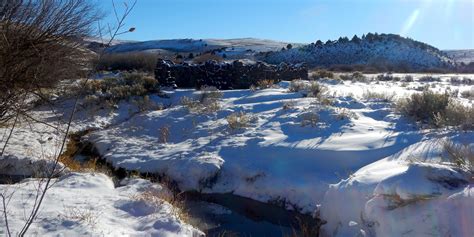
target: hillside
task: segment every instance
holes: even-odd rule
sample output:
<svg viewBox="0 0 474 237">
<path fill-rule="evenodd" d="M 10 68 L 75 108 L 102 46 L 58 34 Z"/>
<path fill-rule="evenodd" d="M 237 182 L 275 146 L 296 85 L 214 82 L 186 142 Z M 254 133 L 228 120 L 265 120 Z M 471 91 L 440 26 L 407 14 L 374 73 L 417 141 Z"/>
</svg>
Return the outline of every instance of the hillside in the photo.
<svg viewBox="0 0 474 237">
<path fill-rule="evenodd" d="M 326 67 L 334 65 L 388 65 L 403 69 L 416 70 L 423 69 L 452 67 L 455 63 L 446 54 L 436 48 L 424 43 L 392 34 L 374 34 L 370 33 L 359 38 L 356 36 L 350 40 L 346 37 L 342 37 L 335 41 L 328 41 L 324 43 L 320 41 L 298 48 L 260 54 L 258 58 L 267 62 L 277 64 L 282 62 L 297 63 L 304 62 L 312 66 L 321 66 Z"/>
</svg>

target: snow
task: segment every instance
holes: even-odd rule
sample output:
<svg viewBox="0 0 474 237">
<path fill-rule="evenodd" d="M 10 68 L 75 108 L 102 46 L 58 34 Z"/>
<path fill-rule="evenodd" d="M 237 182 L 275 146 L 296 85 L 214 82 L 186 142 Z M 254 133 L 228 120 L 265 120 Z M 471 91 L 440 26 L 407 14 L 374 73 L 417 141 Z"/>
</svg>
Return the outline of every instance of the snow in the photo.
<svg viewBox="0 0 474 237">
<path fill-rule="evenodd" d="M 468 236 L 474 235 L 468 223 L 474 223 L 472 208 L 474 190 L 463 172 L 449 165 L 442 148 L 442 142 L 448 138 L 458 143 L 474 144 L 474 133 L 443 129 L 436 130 L 423 128 L 396 113 L 393 103 L 364 98 L 364 92 L 371 91 L 393 95 L 396 100 L 420 92 L 419 88 L 427 85 L 433 90 L 441 92 L 449 88 L 461 103 L 472 107 L 474 100 L 460 97 L 460 92 L 470 89 L 470 85 L 449 83 L 450 78 L 457 75 L 433 75 L 441 78 L 441 82 L 423 82 L 419 80 L 424 74 L 412 74 L 414 82 L 356 82 L 325 79 L 320 82 L 328 88 L 327 95 L 334 101 L 333 105 L 322 105 L 313 98 L 303 97 L 302 93 L 288 91 L 289 82 L 280 82 L 279 87 L 260 90 L 237 90 L 223 91 L 223 98 L 218 101 L 222 109 L 213 114 L 191 114 L 180 102 L 180 98 L 197 96 L 200 91 L 183 89 L 165 91 L 169 98 L 150 95 L 151 101 L 171 106 L 163 110 L 139 111 L 134 103 L 123 101 L 113 108 L 80 106 L 71 131 L 91 130 L 83 139 L 92 142 L 102 156 L 115 167 L 135 171 L 162 174 L 176 181 L 181 191 L 194 190 L 210 193 L 231 193 L 261 201 L 285 203 L 286 208 L 308 213 L 320 213 L 320 218 L 327 222 L 322 228 L 323 236 L 375 235 L 380 236 L 419 236 L 427 233 L 435 235 Z M 156 209 L 136 197 L 150 188 L 166 193 L 163 187 L 138 179 L 126 180 L 117 187 L 105 174 L 71 173 L 61 176 L 48 194 L 48 198 L 32 233 L 39 235 L 130 235 L 189 236 L 200 233 L 174 216 L 171 205 L 163 201 Z M 32 176 L 40 164 L 49 165 L 44 157 L 55 157 L 62 132 L 40 123 L 22 122 L 15 131 L 0 164 L 1 174 Z M 16 197 L 9 205 L 13 229 L 20 229 L 24 199 L 32 195 L 36 181 L 31 179 L 17 184 L 0 186 L 3 192 L 16 189 Z M 35 117 L 51 121 L 69 116 L 72 100 L 56 101 L 54 114 L 44 107 L 34 109 Z M 233 130 L 229 128 L 226 118 L 230 114 L 243 111 L 250 117 L 249 127 Z M 100 217 L 89 223 L 70 218 L 78 209 Z M 301 117 L 309 113 L 318 114 L 319 120 L 315 126 L 301 126 Z M 161 142 L 160 129 L 167 127 L 170 133 L 166 143 Z M 287 109 L 282 106 L 290 102 L 294 105 Z M 7 128 L 0 128 L 1 134 L 7 134 Z M 402 77 L 406 74 L 393 74 Z"/>
<path fill-rule="evenodd" d="M 42 236 L 167 236 L 200 236 L 204 234 L 189 225 L 182 222 L 178 217 L 173 214 L 173 207 L 165 201 L 151 203 L 139 198 L 140 194 L 151 189 L 159 193 L 168 192 L 162 186 L 140 179 L 131 179 L 125 180 L 116 188 L 112 179 L 103 174 L 95 173 L 71 173 L 57 179 L 53 187 L 47 193 L 37 219 L 30 228 L 29 235 Z M 29 213 L 36 190 L 37 180 L 31 179 L 14 185 L 0 185 L 3 194 L 15 191 L 15 196 L 10 201 L 8 209 L 10 228 L 15 236 L 24 223 L 24 212 Z"/>
</svg>

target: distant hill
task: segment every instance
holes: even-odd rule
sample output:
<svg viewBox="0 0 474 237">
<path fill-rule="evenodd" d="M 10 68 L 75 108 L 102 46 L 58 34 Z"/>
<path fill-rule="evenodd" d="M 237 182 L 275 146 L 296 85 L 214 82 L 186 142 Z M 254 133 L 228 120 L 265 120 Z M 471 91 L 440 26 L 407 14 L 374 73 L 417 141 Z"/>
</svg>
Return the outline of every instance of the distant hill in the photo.
<svg viewBox="0 0 474 237">
<path fill-rule="evenodd" d="M 276 51 L 288 45 L 289 43 L 270 40 L 250 38 L 242 38 L 240 39 L 180 39 L 158 40 L 135 42 L 128 42 L 114 45 L 108 49 L 108 52 L 118 53 L 144 51 L 149 52 L 153 52 L 161 50 L 165 50 L 177 53 L 199 53 L 216 50 L 224 51 L 230 54 L 236 54 L 246 52 L 259 52 Z M 293 44 L 296 46 L 302 44 Z"/>
<path fill-rule="evenodd" d="M 465 50 L 444 50 L 444 51 L 448 56 L 456 61 L 456 62 L 461 63 L 470 64 L 468 63 L 474 62 L 474 49 L 467 49 Z"/>
<path fill-rule="evenodd" d="M 425 43 L 406 38 L 393 34 L 375 34 L 369 33 L 359 38 L 355 36 L 351 39 L 343 36 L 337 40 L 324 42 L 320 41 L 310 44 L 292 43 L 252 38 L 228 39 L 176 39 L 141 41 L 114 41 L 111 47 L 106 50 L 110 53 L 118 53 L 141 52 L 153 53 L 162 57 L 174 58 L 179 54 L 186 56 L 191 53 L 195 55 L 206 53 L 210 53 L 222 56 L 227 59 L 243 59 L 260 60 L 277 65 L 282 62 L 291 63 L 306 62 L 309 66 L 322 67 L 336 67 L 352 65 L 375 66 L 384 70 L 399 69 L 413 71 L 444 68 L 449 69 L 459 62 L 469 63 L 474 60 L 474 50 L 450 50 L 442 51 Z M 100 41 L 88 38 L 89 48 L 93 49 L 101 46 Z M 291 47 L 287 48 L 290 43 Z"/>
<path fill-rule="evenodd" d="M 427 44 L 393 34 L 374 34 L 370 33 L 360 38 L 356 36 L 349 40 L 347 37 L 342 37 L 335 41 L 328 41 L 324 43 L 319 41 L 301 47 L 273 52 L 261 53 L 258 58 L 270 63 L 277 64 L 282 62 L 293 63 L 297 63 L 304 62 L 311 66 L 329 67 L 335 65 L 373 65 L 377 66 L 384 65 L 392 68 L 410 70 L 420 70 L 436 68 L 452 68 L 455 62 L 445 53 L 434 47 Z"/>
</svg>

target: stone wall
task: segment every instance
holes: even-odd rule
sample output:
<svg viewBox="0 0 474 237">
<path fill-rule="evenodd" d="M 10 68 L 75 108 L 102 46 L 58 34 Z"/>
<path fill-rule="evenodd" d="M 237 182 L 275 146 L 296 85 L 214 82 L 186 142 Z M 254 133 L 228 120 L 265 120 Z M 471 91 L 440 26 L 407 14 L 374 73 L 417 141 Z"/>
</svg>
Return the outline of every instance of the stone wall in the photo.
<svg viewBox="0 0 474 237">
<path fill-rule="evenodd" d="M 252 85 L 256 85 L 259 80 L 270 79 L 276 82 L 283 80 L 304 79 L 308 79 L 308 70 L 305 65 L 301 64 L 295 65 L 288 65 L 284 63 L 277 66 L 268 64 L 262 62 L 250 63 L 244 63 L 240 61 L 226 62 L 220 63 L 213 61 L 209 61 L 203 64 L 173 63 L 172 61 L 159 59 L 155 69 L 155 77 L 161 86 L 180 88 L 199 88 L 203 86 L 214 86 L 220 89 L 244 89 L 248 88 Z"/>
</svg>

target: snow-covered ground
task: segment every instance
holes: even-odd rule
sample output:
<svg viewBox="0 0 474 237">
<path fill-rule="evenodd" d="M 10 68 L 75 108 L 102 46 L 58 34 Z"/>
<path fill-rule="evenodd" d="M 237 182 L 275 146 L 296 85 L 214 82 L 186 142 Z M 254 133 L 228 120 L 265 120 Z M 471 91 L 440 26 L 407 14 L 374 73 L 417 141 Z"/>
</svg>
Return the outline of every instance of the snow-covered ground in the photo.
<svg viewBox="0 0 474 237">
<path fill-rule="evenodd" d="M 51 189 L 47 193 L 37 218 L 28 232 L 28 236 L 161 236 L 202 236 L 203 233 L 180 220 L 176 214 L 174 207 L 167 202 L 159 199 L 160 195 L 169 195 L 169 191 L 158 185 L 142 179 L 125 179 L 116 187 L 111 178 L 99 173 L 71 173 L 57 179 Z M 14 185 L 0 185 L 0 188 L 7 196 L 14 191 L 14 197 L 10 199 L 7 210 L 10 225 L 11 234 L 16 235 L 23 226 L 34 202 L 38 180 L 30 179 Z M 0 234 L 6 235 L 6 230 L 2 227 Z M 153 193 L 156 197 L 150 197 Z"/>
<path fill-rule="evenodd" d="M 394 99 L 405 97 L 427 86 L 436 91 L 450 90 L 465 105 L 473 106 L 473 99 L 459 97 L 462 91 L 472 90 L 472 85 L 452 84 L 448 81 L 453 75 L 434 75 L 441 78 L 441 82 L 419 82 L 420 74 L 414 74 L 415 82 L 356 82 L 325 79 L 320 82 L 328 88 L 327 95 L 334 101 L 333 105 L 320 104 L 315 98 L 305 97 L 299 92 L 288 92 L 289 82 L 280 82 L 279 87 L 261 90 L 239 90 L 223 91 L 223 98 L 218 101 L 222 108 L 214 114 L 192 114 L 179 102 L 183 96 L 195 97 L 200 91 L 182 89 L 166 92 L 169 98 L 150 96 L 151 101 L 171 106 L 163 110 L 139 112 L 134 104 L 123 102 L 113 111 L 103 108 L 80 110 L 73 131 L 95 128 L 85 139 L 93 143 L 104 158 L 114 166 L 136 171 L 163 174 L 176 181 L 181 190 L 197 190 L 209 193 L 232 193 L 262 201 L 284 204 L 288 208 L 310 213 L 320 212 L 320 218 L 328 222 L 321 231 L 328 236 L 344 236 L 360 234 L 383 236 L 408 236 L 431 235 L 472 236 L 474 231 L 469 224 L 474 222 L 472 207 L 474 190 L 463 172 L 446 163 L 442 148 L 443 138 L 460 143 L 474 144 L 474 132 L 462 132 L 448 129 L 440 130 L 424 129 L 393 111 L 394 103 L 381 100 L 363 98 L 367 91 L 393 95 Z M 29 157 L 24 141 L 31 143 L 34 149 L 46 147 L 53 151 L 55 137 L 49 139 L 52 133 L 42 129 L 38 132 L 31 132 L 26 125 L 19 128 L 7 150 L 8 156 Z M 60 178 L 59 187 L 69 179 L 101 180 L 101 195 L 121 196 L 121 189 L 105 185 L 105 177 L 86 174 L 74 174 Z M 235 112 L 244 112 L 249 118 L 248 127 L 232 130 L 228 125 L 226 117 Z M 319 119 L 314 125 L 302 126 L 302 119 L 309 114 L 317 115 Z M 124 226 L 124 233 L 137 233 L 132 224 Z M 110 202 L 105 213 L 119 212 Z M 193 231 L 184 225 L 179 225 L 178 231 Z M 70 231 L 84 231 L 98 233 L 81 227 Z M 163 129 L 170 132 L 163 144 Z M 143 226 L 155 226 L 145 218 Z M 89 188 L 91 198 L 97 190 Z M 63 225 L 54 224 L 55 228 L 67 228 Z M 81 187 L 71 185 L 71 192 Z M 38 223 L 39 233 L 45 229 Z M 151 228 L 149 233 L 155 233 L 157 228 Z M 457 75 L 461 78 L 474 76 Z M 136 225 L 138 220 L 129 220 Z M 66 101 L 62 106 L 68 108 Z M 0 128 L 3 134 L 6 128 Z"/>
</svg>

